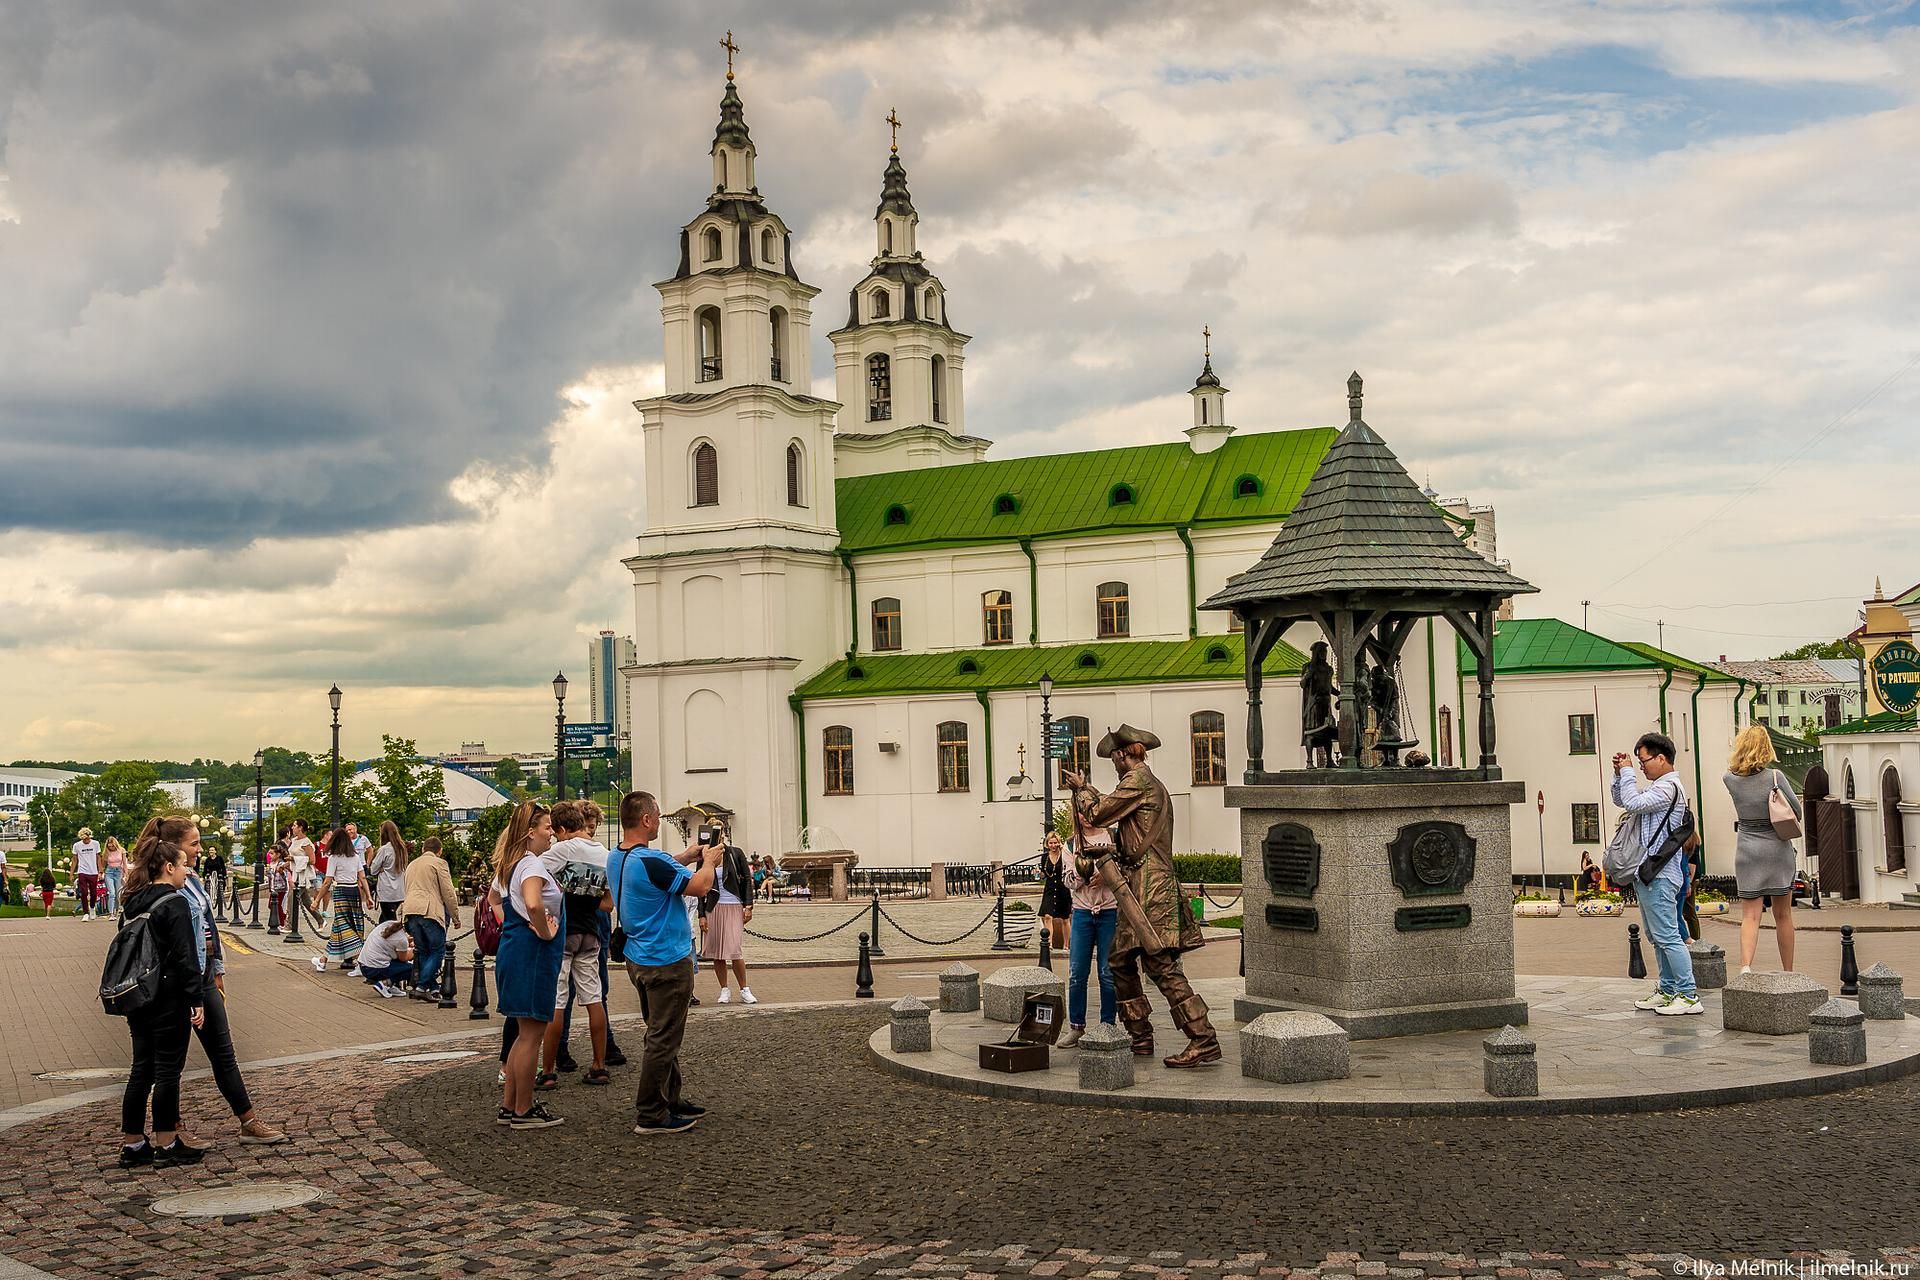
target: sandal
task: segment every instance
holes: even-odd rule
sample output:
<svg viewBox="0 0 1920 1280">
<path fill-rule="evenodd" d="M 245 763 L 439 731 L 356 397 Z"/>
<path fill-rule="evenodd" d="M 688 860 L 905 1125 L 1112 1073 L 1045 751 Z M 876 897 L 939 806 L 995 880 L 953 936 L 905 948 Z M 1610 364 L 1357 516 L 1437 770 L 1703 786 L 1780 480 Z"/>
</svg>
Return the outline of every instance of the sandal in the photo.
<svg viewBox="0 0 1920 1280">
<path fill-rule="evenodd" d="M 582 1084 L 593 1086 L 605 1086 L 610 1085 L 611 1081 L 610 1073 L 604 1068 L 592 1068 L 583 1075 Z"/>
<path fill-rule="evenodd" d="M 559 1086 L 557 1073 L 547 1072 L 538 1076 L 533 1088 L 541 1091 L 556 1090 Z"/>
</svg>

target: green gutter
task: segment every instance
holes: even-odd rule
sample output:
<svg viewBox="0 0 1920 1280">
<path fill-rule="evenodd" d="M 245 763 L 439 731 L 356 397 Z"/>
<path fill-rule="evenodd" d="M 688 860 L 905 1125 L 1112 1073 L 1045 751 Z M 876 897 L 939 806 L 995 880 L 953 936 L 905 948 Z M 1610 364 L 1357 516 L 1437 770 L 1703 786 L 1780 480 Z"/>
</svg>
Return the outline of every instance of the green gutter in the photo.
<svg viewBox="0 0 1920 1280">
<path fill-rule="evenodd" d="M 1667 691 L 1672 681 L 1675 671 L 1670 667 L 1663 667 L 1664 677 L 1658 691 L 1659 703 L 1659 715 L 1660 733 L 1667 734 L 1668 728 Z"/>
<path fill-rule="evenodd" d="M 992 742 L 992 716 L 988 692 L 984 690 L 976 690 L 975 695 L 983 710 L 987 801 L 992 803 L 994 779 Z"/>
<path fill-rule="evenodd" d="M 1743 678 L 1735 676 L 1734 678 L 1738 686 L 1734 705 L 1735 721 L 1734 728 L 1737 733 L 1739 730 L 1739 707 L 1740 701 L 1745 695 L 1747 682 Z M 1752 709 L 1750 705 L 1749 710 L 1749 721 L 1752 722 Z"/>
<path fill-rule="evenodd" d="M 1030 613 L 1030 624 L 1029 645 L 1038 645 L 1037 633 L 1038 609 L 1039 599 L 1037 577 L 1037 562 L 1030 538 L 1020 538 L 1018 545 L 1029 561 Z"/>
<path fill-rule="evenodd" d="M 858 624 L 859 616 L 857 582 L 852 552 L 843 547 L 838 550 L 838 554 L 847 574 L 849 582 L 850 631 L 847 651 L 850 656 L 858 650 Z"/>
<path fill-rule="evenodd" d="M 800 825 L 803 832 L 808 823 L 807 746 L 804 719 L 804 705 L 802 699 L 798 693 L 789 695 L 789 704 L 795 718 L 797 739 L 799 810 Z"/>
<path fill-rule="evenodd" d="M 1429 697 L 1429 742 L 1434 744 L 1433 753 L 1437 759 L 1438 751 L 1437 692 L 1433 618 L 1429 616 L 1425 621 L 1427 652 L 1427 666 Z"/>
<path fill-rule="evenodd" d="M 1456 661 L 1456 698 L 1458 713 L 1458 731 L 1460 743 L 1460 767 L 1467 767 L 1467 730 L 1464 702 L 1464 675 Z"/>
<path fill-rule="evenodd" d="M 1706 684 L 1706 673 L 1702 672 L 1697 675 L 1697 683 L 1691 697 L 1692 719 L 1691 733 L 1695 766 L 1695 806 L 1703 804 L 1701 788 L 1703 784 L 1701 757 L 1698 697 Z M 1704 875 L 1707 847 L 1706 824 L 1696 819 L 1695 828 L 1699 838 L 1700 864 Z"/>
<path fill-rule="evenodd" d="M 1195 554 L 1189 528 L 1183 525 L 1175 527 L 1175 532 L 1185 547 L 1189 612 L 1189 638 L 1197 638 L 1197 598 Z"/>
</svg>

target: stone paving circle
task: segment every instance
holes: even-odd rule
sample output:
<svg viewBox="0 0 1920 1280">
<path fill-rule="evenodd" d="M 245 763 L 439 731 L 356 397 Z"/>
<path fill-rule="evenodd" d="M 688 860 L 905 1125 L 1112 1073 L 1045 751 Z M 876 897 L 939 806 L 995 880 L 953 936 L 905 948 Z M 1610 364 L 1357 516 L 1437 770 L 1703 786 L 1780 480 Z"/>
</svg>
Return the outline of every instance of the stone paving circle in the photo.
<svg viewBox="0 0 1920 1280">
<path fill-rule="evenodd" d="M 124 1083 L 128 1076 L 128 1069 L 120 1067 L 102 1067 L 98 1068 L 79 1068 L 39 1073 L 35 1078 L 49 1082 Z"/>
<path fill-rule="evenodd" d="M 321 1189 L 310 1184 L 290 1182 L 255 1182 L 215 1187 L 163 1197 L 152 1202 L 150 1208 L 155 1213 L 184 1218 L 220 1218 L 276 1212 L 312 1202 L 322 1195 Z"/>
</svg>

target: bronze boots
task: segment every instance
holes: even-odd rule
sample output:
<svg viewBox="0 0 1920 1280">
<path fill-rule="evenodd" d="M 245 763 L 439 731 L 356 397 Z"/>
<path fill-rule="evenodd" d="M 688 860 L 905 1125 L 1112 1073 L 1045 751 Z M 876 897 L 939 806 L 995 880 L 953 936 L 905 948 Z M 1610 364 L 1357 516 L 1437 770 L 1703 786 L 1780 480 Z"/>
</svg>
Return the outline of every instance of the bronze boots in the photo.
<svg viewBox="0 0 1920 1280">
<path fill-rule="evenodd" d="M 1132 1053 L 1137 1056 L 1150 1056 L 1154 1050 L 1154 1039 L 1151 1018 L 1151 1007 L 1145 996 L 1122 999 L 1119 1003 L 1119 1014 L 1132 1039 Z"/>
<path fill-rule="evenodd" d="M 1170 1008 L 1178 1028 L 1190 1038 L 1187 1047 L 1178 1054 L 1163 1059 L 1164 1065 L 1170 1068 L 1191 1068 L 1221 1061 L 1222 1054 L 1217 1035 L 1209 1020 L 1207 1006 L 1198 995 L 1190 995 Z M 1137 1036 L 1134 1050 L 1139 1053 Z"/>
</svg>

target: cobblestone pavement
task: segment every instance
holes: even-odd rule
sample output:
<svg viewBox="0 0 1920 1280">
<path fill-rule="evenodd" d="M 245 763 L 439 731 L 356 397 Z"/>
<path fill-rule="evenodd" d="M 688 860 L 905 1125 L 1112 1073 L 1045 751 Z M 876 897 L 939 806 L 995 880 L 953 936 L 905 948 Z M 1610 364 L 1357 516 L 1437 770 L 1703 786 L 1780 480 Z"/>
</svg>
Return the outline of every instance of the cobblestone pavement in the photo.
<svg viewBox="0 0 1920 1280">
<path fill-rule="evenodd" d="M 1909 1084 L 1795 1103 L 1590 1121 L 1333 1121 L 1323 1118 L 1204 1125 L 1188 1118 L 966 1101 L 882 1077 L 859 1062 L 861 1043 L 885 1010 L 867 1006 L 798 1012 L 726 1011 L 694 1024 L 687 1063 L 691 1091 L 714 1110 L 697 1131 L 668 1145 L 627 1132 L 631 1066 L 609 1091 L 570 1086 L 548 1099 L 569 1124 L 518 1135 L 492 1125 L 493 1065 L 388 1064 L 375 1055 L 259 1071 L 259 1088 L 284 1101 L 294 1142 L 278 1149 L 222 1145 L 199 1169 L 126 1173 L 111 1167 L 116 1111 L 109 1097 L 11 1130 L 0 1150 L 0 1276 L 13 1261 L 59 1277 L 336 1277 L 358 1273 L 438 1276 L 1204 1276 L 1655 1276 L 1682 1272 L 1669 1249 L 1709 1257 L 1780 1256 L 1801 1246 L 1834 1258 L 1920 1237 L 1899 1138 L 1920 1094 Z M 156 1217 L 147 1206 L 161 1194 L 262 1180 L 308 1182 L 324 1197 L 291 1213 L 194 1221 Z M 208 1082 L 187 1087 L 189 1113 L 207 1115 L 219 1106 Z M 1906 1249 L 1872 1256 L 1911 1266 L 1920 1256 Z"/>
</svg>

